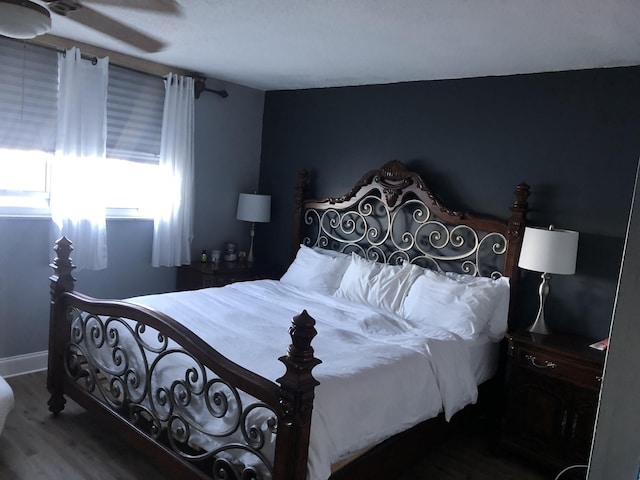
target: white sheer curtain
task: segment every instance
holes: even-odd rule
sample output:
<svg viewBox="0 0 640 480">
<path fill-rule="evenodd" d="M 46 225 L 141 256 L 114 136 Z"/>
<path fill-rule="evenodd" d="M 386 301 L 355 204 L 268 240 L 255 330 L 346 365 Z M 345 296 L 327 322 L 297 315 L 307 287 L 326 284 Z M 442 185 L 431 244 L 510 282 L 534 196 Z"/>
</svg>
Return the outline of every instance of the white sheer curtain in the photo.
<svg viewBox="0 0 640 480">
<path fill-rule="evenodd" d="M 109 57 L 92 62 L 82 59 L 79 49 L 73 48 L 59 55 L 59 91 L 57 141 L 51 177 L 52 236 L 57 238 L 65 234 L 73 242 L 74 250 L 72 257 L 75 265 L 80 269 L 98 270 L 107 267 L 107 253 L 104 197 L 95 179 L 101 178 L 106 151 L 106 131 L 107 121 L 106 106 Z"/>
<path fill-rule="evenodd" d="M 190 247 L 193 234 L 193 216 L 194 146 L 194 80 L 190 77 L 169 74 L 165 80 L 165 96 L 160 154 L 160 196 L 158 204 L 158 212 L 155 217 L 152 256 L 152 266 L 177 266 L 190 263 Z"/>
</svg>

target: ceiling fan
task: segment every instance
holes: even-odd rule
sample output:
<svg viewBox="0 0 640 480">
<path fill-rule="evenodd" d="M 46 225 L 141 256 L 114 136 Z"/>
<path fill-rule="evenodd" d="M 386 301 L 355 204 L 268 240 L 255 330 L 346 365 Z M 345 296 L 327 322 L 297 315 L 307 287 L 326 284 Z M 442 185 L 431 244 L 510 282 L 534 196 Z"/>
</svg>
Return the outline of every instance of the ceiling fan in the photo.
<svg viewBox="0 0 640 480">
<path fill-rule="evenodd" d="M 0 34 L 12 38 L 32 38 L 45 33 L 51 28 L 51 13 L 59 15 L 115 38 L 146 52 L 156 52 L 166 47 L 165 43 L 119 21 L 101 13 L 92 8 L 85 5 L 85 3 L 101 4 L 168 13 L 179 13 L 179 8 L 175 0 L 86 0 L 82 2 L 78 0 L 41 0 L 44 5 L 30 0 L 0 0 Z"/>
</svg>

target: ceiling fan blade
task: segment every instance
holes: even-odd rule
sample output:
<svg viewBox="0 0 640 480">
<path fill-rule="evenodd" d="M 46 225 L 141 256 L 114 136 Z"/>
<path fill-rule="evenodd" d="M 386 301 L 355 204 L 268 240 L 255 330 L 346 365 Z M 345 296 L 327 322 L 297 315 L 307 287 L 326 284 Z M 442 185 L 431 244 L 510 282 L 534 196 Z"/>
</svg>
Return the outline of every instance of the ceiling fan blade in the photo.
<svg viewBox="0 0 640 480">
<path fill-rule="evenodd" d="M 157 52 L 166 47 L 166 44 L 140 31 L 126 25 L 94 10 L 83 4 L 80 9 L 67 13 L 66 18 L 73 20 L 86 26 L 122 41 L 137 48 L 150 53 Z"/>
<path fill-rule="evenodd" d="M 154 11 L 164 13 L 171 13 L 175 14 L 181 12 L 181 9 L 176 0 L 84 0 L 84 3 L 88 3 L 130 8 L 140 10 Z"/>
</svg>

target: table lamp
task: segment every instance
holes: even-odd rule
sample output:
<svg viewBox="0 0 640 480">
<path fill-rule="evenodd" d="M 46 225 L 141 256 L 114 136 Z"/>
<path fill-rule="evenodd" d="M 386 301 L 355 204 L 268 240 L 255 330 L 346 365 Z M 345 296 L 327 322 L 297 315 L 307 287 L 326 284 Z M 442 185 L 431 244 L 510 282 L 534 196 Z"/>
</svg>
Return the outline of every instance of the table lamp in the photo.
<svg viewBox="0 0 640 480">
<path fill-rule="evenodd" d="M 268 223 L 270 219 L 271 196 L 267 195 L 240 193 L 238 203 L 236 219 L 243 221 L 251 222 L 250 241 L 250 247 L 247 258 L 247 262 L 253 262 L 254 258 L 253 253 L 253 245 L 255 233 L 255 222 Z"/>
<path fill-rule="evenodd" d="M 552 224 L 548 229 L 532 227 L 526 227 L 518 266 L 524 269 L 543 273 L 541 275 L 542 280 L 539 289 L 539 296 L 540 304 L 536 318 L 529 331 L 535 333 L 548 334 L 549 330 L 546 325 L 544 315 L 544 305 L 549 292 L 549 286 L 550 274 L 557 274 L 570 275 L 575 273 L 577 251 L 579 232 L 567 230 L 556 230 Z"/>
</svg>

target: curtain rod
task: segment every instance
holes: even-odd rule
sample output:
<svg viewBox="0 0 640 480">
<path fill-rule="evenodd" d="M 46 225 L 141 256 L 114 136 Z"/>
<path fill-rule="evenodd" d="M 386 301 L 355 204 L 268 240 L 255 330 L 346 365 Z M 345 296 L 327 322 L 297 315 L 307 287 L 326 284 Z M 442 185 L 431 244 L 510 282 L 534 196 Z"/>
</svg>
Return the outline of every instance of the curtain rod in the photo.
<svg viewBox="0 0 640 480">
<path fill-rule="evenodd" d="M 229 93 L 225 90 L 217 90 L 206 87 L 206 77 L 200 76 L 197 74 L 192 74 L 190 75 L 186 74 L 194 79 L 194 95 L 197 100 L 203 91 L 211 92 L 218 95 L 222 98 L 227 98 Z M 98 60 L 97 56 L 85 54 L 81 53 L 81 57 L 91 61 L 92 65 L 96 65 Z M 119 65 L 115 63 L 118 67 L 162 78 L 165 77 L 159 75 L 146 72 L 141 72 L 130 67 Z M 66 56 L 66 50 L 60 49 L 56 50 Z"/>
<path fill-rule="evenodd" d="M 109 61 L 119 67 L 157 77 L 164 78 L 165 74 L 156 73 L 132 67 L 124 64 L 117 59 L 132 59 L 133 62 L 138 62 L 148 64 L 168 70 L 172 70 L 172 67 L 155 63 L 147 60 L 140 59 L 116 52 L 109 52 L 108 50 L 86 44 L 75 42 L 56 36 L 46 34 L 33 40 L 25 41 L 26 42 L 52 49 L 60 53 L 66 54 L 66 49 L 56 44 L 65 44 L 74 45 L 78 43 L 80 49 L 85 48 L 89 50 L 96 49 L 101 50 L 101 55 L 106 55 L 111 58 L 115 53 L 116 62 Z M 195 82 L 194 89 L 194 95 L 197 100 L 201 93 L 205 91 L 216 94 L 222 98 L 227 98 L 229 94 L 226 89 L 217 90 L 206 87 L 206 77 L 200 74 L 192 72 L 187 72 L 181 69 L 173 68 L 178 73 L 193 77 Z M 98 56 L 91 54 L 81 54 L 83 58 L 90 60 L 95 66 Z"/>
<path fill-rule="evenodd" d="M 218 95 L 222 98 L 227 98 L 229 93 L 225 90 L 217 90 L 206 87 L 206 78 L 197 74 L 186 74 L 194 79 L 194 93 L 195 99 L 198 99 L 203 91 L 211 92 Z M 155 76 L 160 78 L 164 78 L 164 76 L 141 71 L 130 67 L 113 63 L 119 67 L 145 74 Z M 97 65 L 98 57 L 94 55 L 82 54 L 81 52 L 81 57 L 91 61 L 92 65 Z M 66 50 L 62 49 L 55 49 L 60 52 L 66 57 Z"/>
<path fill-rule="evenodd" d="M 196 99 L 198 99 L 200 95 L 203 91 L 214 93 L 218 95 L 222 98 L 228 97 L 228 92 L 225 90 L 219 90 L 211 89 L 206 87 L 206 77 L 200 77 L 194 76 L 194 94 Z"/>
<path fill-rule="evenodd" d="M 194 79 L 194 96 L 197 100 L 203 91 L 214 93 L 218 95 L 223 98 L 228 97 L 228 92 L 225 90 L 219 90 L 211 89 L 206 87 L 206 77 L 201 76 L 195 73 L 191 74 L 184 74 Z M 166 80 L 166 77 L 162 76 L 163 80 Z M 125 66 L 120 68 L 126 68 Z"/>
</svg>

